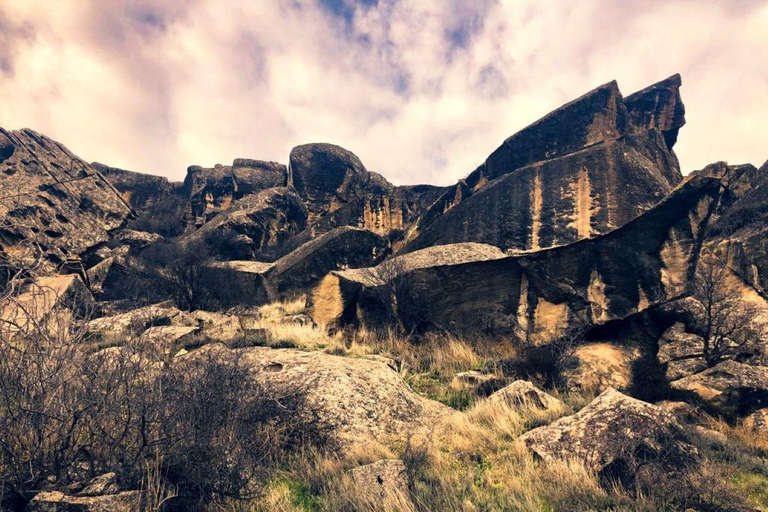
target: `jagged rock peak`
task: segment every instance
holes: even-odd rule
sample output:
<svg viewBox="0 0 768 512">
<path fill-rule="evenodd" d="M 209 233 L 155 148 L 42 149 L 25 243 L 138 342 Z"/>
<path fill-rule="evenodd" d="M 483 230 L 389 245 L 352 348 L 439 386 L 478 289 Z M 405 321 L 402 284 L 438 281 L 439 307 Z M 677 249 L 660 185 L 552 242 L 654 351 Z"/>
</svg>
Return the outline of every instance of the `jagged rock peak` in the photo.
<svg viewBox="0 0 768 512">
<path fill-rule="evenodd" d="M 672 148 L 676 142 L 679 130 L 686 123 L 685 116 L 685 108 L 681 98 L 679 90 L 682 84 L 681 76 L 676 74 L 639 91 L 625 98 L 624 102 L 628 110 L 630 122 L 636 129 L 644 130 L 656 128 L 663 132 L 668 148 Z"/>
</svg>

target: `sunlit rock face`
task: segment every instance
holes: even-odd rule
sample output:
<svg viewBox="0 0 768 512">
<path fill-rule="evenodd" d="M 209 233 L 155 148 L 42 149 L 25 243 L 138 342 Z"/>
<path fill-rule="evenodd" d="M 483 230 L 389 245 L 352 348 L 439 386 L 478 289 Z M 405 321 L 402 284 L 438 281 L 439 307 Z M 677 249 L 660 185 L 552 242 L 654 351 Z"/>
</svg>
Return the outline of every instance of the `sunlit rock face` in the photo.
<svg viewBox="0 0 768 512">
<path fill-rule="evenodd" d="M 411 290 L 409 306 L 418 309 L 421 322 L 437 328 L 462 331 L 482 330 L 495 325 L 509 326 L 517 330 L 519 337 L 533 344 L 547 344 L 573 325 L 597 325 L 623 318 L 652 306 L 685 294 L 687 284 L 693 272 L 709 218 L 716 205 L 720 190 L 720 180 L 708 178 L 694 178 L 640 217 L 607 234 L 561 247 L 512 256 L 484 255 L 464 261 L 446 262 L 436 258 L 423 258 L 420 251 L 400 256 L 404 263 L 395 267 L 405 276 Z M 370 278 L 376 271 L 351 270 L 343 272 L 334 272 L 320 283 L 312 295 L 315 321 L 321 324 L 354 321 L 370 324 L 399 313 L 379 290 L 402 277 L 387 275 L 385 284 Z M 422 265 L 410 265 L 409 259 L 433 260 Z M 442 248 L 449 253 L 454 246 L 448 245 L 423 250 L 432 251 Z"/>
<path fill-rule="evenodd" d="M 680 78 L 676 75 L 624 99 L 615 81 L 608 83 L 567 104 L 507 139 L 480 167 L 438 199 L 409 231 L 404 251 L 411 251 L 432 245 L 470 241 L 488 243 L 507 249 L 534 250 L 562 245 L 604 233 L 623 225 L 650 208 L 672 190 L 682 179 L 677 159 L 671 148 L 684 121 L 684 109 L 679 94 Z"/>
<path fill-rule="evenodd" d="M 112 185 L 98 170 L 74 155 L 62 145 L 29 129 L 9 132 L 0 128 L 0 252 L 24 265 L 31 265 L 41 257 L 37 270 L 42 273 L 50 273 L 68 265 L 77 264 L 81 255 L 89 249 L 109 239 L 109 232 L 122 226 L 133 213 L 131 208 Z"/>
</svg>

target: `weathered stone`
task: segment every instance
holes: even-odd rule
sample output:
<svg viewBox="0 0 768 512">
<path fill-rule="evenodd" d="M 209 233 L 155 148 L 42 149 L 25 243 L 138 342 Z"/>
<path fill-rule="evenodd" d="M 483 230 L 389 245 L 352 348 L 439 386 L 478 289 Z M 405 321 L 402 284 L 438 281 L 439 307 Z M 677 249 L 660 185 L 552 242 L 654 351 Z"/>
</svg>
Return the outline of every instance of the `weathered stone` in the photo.
<svg viewBox="0 0 768 512">
<path fill-rule="evenodd" d="M 182 312 L 176 308 L 163 304 L 157 304 L 139 308 L 120 314 L 94 319 L 87 324 L 86 328 L 89 335 L 105 338 L 124 338 L 141 335 L 146 330 L 154 326 L 170 325 L 171 321 Z"/>
<path fill-rule="evenodd" d="M 678 390 L 692 392 L 704 401 L 721 409 L 724 413 L 742 415 L 768 405 L 768 367 L 749 365 L 730 360 L 726 360 L 702 372 L 672 382 L 671 387 Z"/>
<path fill-rule="evenodd" d="M 743 420 L 743 425 L 747 428 L 756 432 L 760 433 L 765 436 L 768 436 L 768 408 L 762 408 L 752 413 Z"/>
<path fill-rule="evenodd" d="M 684 123 L 684 112 L 678 91 L 680 83 L 678 75 L 630 96 L 631 100 L 626 106 L 615 82 L 606 84 L 567 104 L 509 138 L 476 170 L 437 200 L 409 231 L 403 251 L 411 251 L 432 245 L 470 241 L 488 243 L 507 249 L 527 250 L 557 246 L 604 233 L 622 225 L 648 209 L 673 189 L 682 179 L 677 159 L 671 149 L 679 127 Z"/>
<path fill-rule="evenodd" d="M 624 98 L 624 103 L 628 112 L 629 122 L 635 130 L 642 131 L 653 129 L 659 129 L 663 134 L 667 145 L 671 150 L 677 140 L 678 132 L 685 123 L 685 108 L 681 99 L 679 89 L 682 83 L 680 75 L 676 74 L 666 79 Z"/>
<path fill-rule="evenodd" d="M 555 411 L 564 409 L 564 404 L 556 398 L 533 385 L 530 381 L 518 380 L 491 394 L 488 398 L 489 402 L 503 404 L 514 409 L 529 408 L 540 409 L 550 411 Z"/>
<path fill-rule="evenodd" d="M 384 281 L 398 278 L 406 273 L 435 266 L 445 266 L 469 262 L 486 261 L 505 257 L 503 252 L 495 247 L 482 244 L 467 243 L 433 247 L 394 258 L 382 264 L 378 269 L 349 270 L 342 272 L 331 272 L 313 289 L 308 299 L 308 313 L 318 325 L 331 327 L 351 322 L 356 314 L 356 304 L 361 288 L 365 286 L 373 288 L 381 286 Z"/>
<path fill-rule="evenodd" d="M 38 493 L 25 508 L 26 512 L 133 512 L 141 508 L 141 493 L 137 491 L 126 491 L 114 494 L 99 496 L 70 496 L 58 491 L 52 491 Z"/>
<path fill-rule="evenodd" d="M 355 493 L 355 498 L 371 506 L 387 510 L 396 510 L 401 511 L 416 510 L 410 496 L 406 466 L 401 460 L 395 459 L 393 460 L 382 460 L 355 468 L 351 472 Z"/>
<path fill-rule="evenodd" d="M 395 275 L 376 283 L 377 270 L 361 269 L 330 273 L 312 292 L 310 314 L 320 326 L 356 320 L 376 324 L 399 314 L 390 302 L 391 294 L 381 293 L 394 283 L 405 282 L 410 293 L 408 307 L 417 312 L 421 323 L 439 328 L 468 331 L 488 328 L 492 324 L 514 326 L 522 339 L 541 345 L 555 338 L 572 325 L 591 326 L 616 320 L 684 295 L 695 266 L 706 227 L 720 190 L 719 181 L 708 178 L 695 178 L 679 188 L 659 204 L 635 220 L 607 234 L 566 246 L 525 254 L 447 263 L 430 257 L 433 248 L 401 256 L 403 262 L 410 261 L 407 257 L 426 262 L 411 269 L 396 269 Z M 456 246 L 439 246 L 445 252 L 453 251 Z"/>
<path fill-rule="evenodd" d="M 37 260 L 40 251 L 43 257 L 42 265 L 35 266 L 38 273 L 53 273 L 60 267 L 76 264 L 79 257 L 89 249 L 109 239 L 109 232 L 121 226 L 134 212 L 102 174 L 58 143 L 29 129 L 10 132 L 0 129 L 0 141 L 3 146 L 2 153 L 8 155 L 0 160 L 0 220 L 0 251 L 18 266 L 32 266 Z"/>
<path fill-rule="evenodd" d="M 267 279 L 268 271 L 274 264 L 254 261 L 224 261 L 211 263 L 209 267 L 210 279 L 215 285 L 210 289 L 214 301 L 223 308 L 238 306 L 258 306 L 268 303 L 273 300 L 275 296 L 271 286 Z"/>
<path fill-rule="evenodd" d="M 200 334 L 212 340 L 225 343 L 242 336 L 244 332 L 240 320 L 237 316 L 200 310 L 189 312 L 182 312 L 171 319 L 171 325 L 181 326 L 196 327 L 200 329 Z"/>
<path fill-rule="evenodd" d="M 116 494 L 120 491 L 117 480 L 117 476 L 113 471 L 96 477 L 90 480 L 86 486 L 77 494 L 80 496 L 95 496 L 112 495 Z"/>
<path fill-rule="evenodd" d="M 255 259 L 261 251 L 281 244 L 306 228 L 307 211 L 297 194 L 288 188 L 271 188 L 235 201 L 231 204 L 227 210 L 220 213 L 187 238 L 191 240 L 203 240 L 210 244 L 219 254 L 233 260 Z"/>
<path fill-rule="evenodd" d="M 292 149 L 288 171 L 288 184 L 293 186 L 307 202 L 310 213 L 309 220 L 312 224 L 325 214 L 336 211 L 347 203 L 371 193 L 385 195 L 392 191 L 393 186 L 378 174 L 367 171 L 357 156 L 339 146 L 318 143 L 299 146 Z"/>
<path fill-rule="evenodd" d="M 135 250 L 142 249 L 162 239 L 163 237 L 156 233 L 151 233 L 126 229 L 116 232 L 112 238 L 113 240 L 124 244 L 130 247 L 130 249 Z"/>
<path fill-rule="evenodd" d="M 536 428 L 520 437 L 533 452 L 546 462 L 574 460 L 606 477 L 619 476 L 614 473 L 630 471 L 637 468 L 638 463 L 656 459 L 666 463 L 676 470 L 682 470 L 685 463 L 694 463 L 698 457 L 696 449 L 687 440 L 681 428 L 671 415 L 656 406 L 629 397 L 609 388 L 578 413 L 562 418 L 547 426 Z"/>
<path fill-rule="evenodd" d="M 82 318 L 92 311 L 94 303 L 92 295 L 77 274 L 43 277 L 24 281 L 15 293 L 11 293 L 0 302 L 0 333 L 14 335 L 35 332 L 57 332 L 61 329 L 66 329 L 72 315 Z"/>
<path fill-rule="evenodd" d="M 703 356 L 704 352 L 704 340 L 697 335 L 685 332 L 685 324 L 677 322 L 666 331 L 659 340 L 658 360 L 661 364 L 666 365 L 666 371 L 667 379 L 671 381 L 685 377 L 701 371 L 708 367 Z"/>
<path fill-rule="evenodd" d="M 203 168 L 199 166 L 189 166 L 184 186 L 188 196 L 191 210 L 196 225 L 202 225 L 215 215 L 230 208 L 235 200 L 267 189 L 285 186 L 287 174 L 286 166 L 278 163 L 247 159 L 236 159 L 231 166 L 218 165 L 213 168 Z"/>
<path fill-rule="evenodd" d="M 167 353 L 175 346 L 184 344 L 185 341 L 189 339 L 200 331 L 200 327 L 180 326 L 168 325 L 170 326 L 157 326 L 148 328 L 140 337 L 140 341 L 152 345 L 162 352 Z"/>
<path fill-rule="evenodd" d="M 418 395 L 407 386 L 400 375 L 383 363 L 366 359 L 335 356 L 319 352 L 306 352 L 290 349 L 274 349 L 263 347 L 242 348 L 234 350 L 216 344 L 207 346 L 175 359 L 180 362 L 217 353 L 236 355 L 240 363 L 251 370 L 254 377 L 277 399 L 303 393 L 309 409 L 314 410 L 321 424 L 329 428 L 331 439 L 345 448 L 374 441 L 405 440 L 412 434 L 435 428 L 442 420 L 446 420 L 457 413 L 449 408 Z"/>
<path fill-rule="evenodd" d="M 630 390 L 634 384 L 634 365 L 642 356 L 641 352 L 637 346 L 621 345 L 613 343 L 589 343 L 577 347 L 570 353 L 566 364 L 567 368 L 563 371 L 561 376 L 567 389 L 579 389 L 585 392 L 599 393 L 609 388 L 613 388 L 623 391 Z"/>
<path fill-rule="evenodd" d="M 659 408 L 670 414 L 682 425 L 704 425 L 707 415 L 697 407 L 686 402 L 676 401 L 662 401 L 655 404 Z"/>
</svg>

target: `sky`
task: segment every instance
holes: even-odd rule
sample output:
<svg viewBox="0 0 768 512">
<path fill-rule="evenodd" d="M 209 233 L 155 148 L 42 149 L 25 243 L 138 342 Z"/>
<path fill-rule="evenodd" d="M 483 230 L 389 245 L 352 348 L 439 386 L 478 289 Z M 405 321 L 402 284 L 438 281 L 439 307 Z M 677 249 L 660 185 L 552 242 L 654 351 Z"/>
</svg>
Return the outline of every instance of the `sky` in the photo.
<svg viewBox="0 0 768 512">
<path fill-rule="evenodd" d="M 768 157 L 768 0 L 310 0 L 0 0 L 0 126 L 10 130 L 28 127 L 56 139 L 86 160 L 182 180 L 189 165 L 229 164 L 238 157 L 287 162 L 291 147 L 308 142 L 333 142 L 356 153 L 369 170 L 378 172 L 396 184 L 430 183 L 445 186 L 467 175 L 509 136 L 559 106 L 614 78 L 625 95 L 679 72 L 688 121 L 675 147 L 684 174 L 714 161 L 762 164 Z"/>
</svg>

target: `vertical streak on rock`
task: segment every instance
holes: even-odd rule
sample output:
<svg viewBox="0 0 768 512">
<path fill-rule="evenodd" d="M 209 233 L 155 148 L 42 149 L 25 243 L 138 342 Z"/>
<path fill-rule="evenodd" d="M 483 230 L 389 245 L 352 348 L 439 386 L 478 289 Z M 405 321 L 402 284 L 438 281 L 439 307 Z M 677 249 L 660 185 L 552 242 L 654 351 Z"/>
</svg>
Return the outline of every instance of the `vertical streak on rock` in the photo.
<svg viewBox="0 0 768 512">
<path fill-rule="evenodd" d="M 522 273 L 520 284 L 520 289 L 518 306 L 517 311 L 517 320 L 520 339 L 527 340 L 528 336 L 528 329 L 529 323 L 528 319 L 529 315 L 528 306 L 528 280 L 526 275 Z"/>
<path fill-rule="evenodd" d="M 577 211 L 577 217 L 576 222 L 579 239 L 588 238 L 591 234 L 591 209 L 592 205 L 591 196 L 591 189 L 587 169 L 582 167 L 579 172 L 577 188 L 577 199 L 576 203 Z"/>
<path fill-rule="evenodd" d="M 532 219 L 531 230 L 531 249 L 539 249 L 539 233 L 541 226 L 541 215 L 543 199 L 541 178 L 539 173 L 539 169 L 537 169 L 534 181 L 534 186 L 532 192 L 532 198 L 531 202 L 532 206 L 531 219 Z"/>
</svg>

